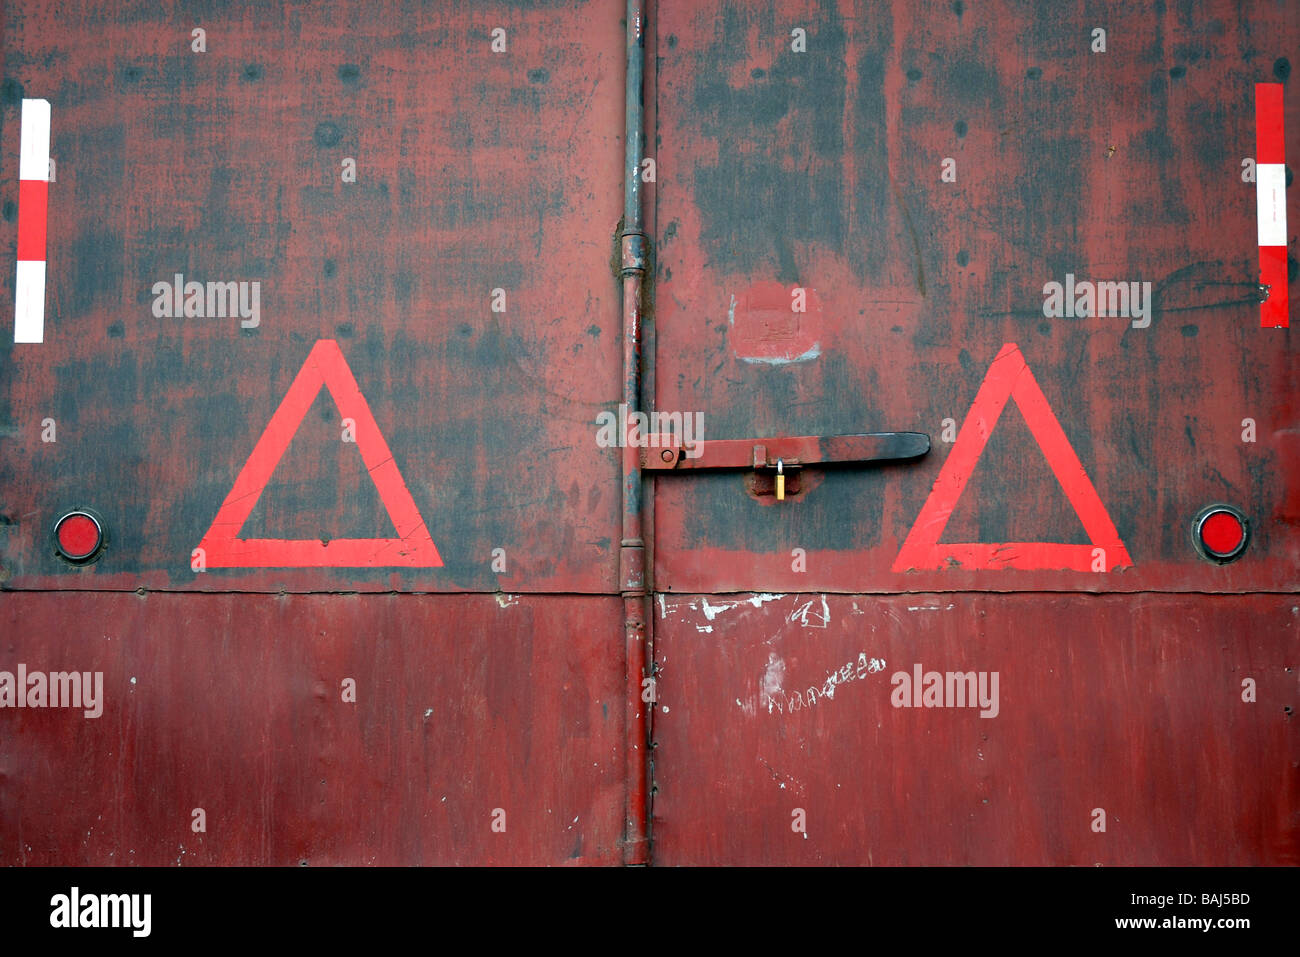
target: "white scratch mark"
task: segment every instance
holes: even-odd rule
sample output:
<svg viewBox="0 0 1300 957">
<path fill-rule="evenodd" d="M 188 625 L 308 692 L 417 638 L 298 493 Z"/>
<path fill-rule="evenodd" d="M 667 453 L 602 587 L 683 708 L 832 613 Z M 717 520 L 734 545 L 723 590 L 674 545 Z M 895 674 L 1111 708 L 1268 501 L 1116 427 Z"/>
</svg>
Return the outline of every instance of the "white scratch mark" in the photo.
<svg viewBox="0 0 1300 957">
<path fill-rule="evenodd" d="M 659 593 L 657 597 L 660 610 L 661 618 L 662 619 L 666 618 L 667 612 L 664 593 Z"/>
<path fill-rule="evenodd" d="M 725 601 L 715 605 L 711 605 L 706 598 L 702 599 L 702 609 L 707 620 L 712 621 L 721 613 L 746 604 L 758 608 L 767 602 L 780 600 L 786 596 L 783 594 L 760 593 L 754 595 L 747 599 L 732 601 Z"/>
<path fill-rule="evenodd" d="M 951 610 L 956 606 L 952 602 L 944 606 L 908 606 L 908 611 L 928 611 Z"/>
<path fill-rule="evenodd" d="M 819 685 L 811 685 L 805 691 L 798 688 L 788 694 L 783 688 L 785 676 L 784 663 L 775 653 L 770 654 L 767 669 L 759 689 L 759 704 L 766 700 L 768 714 L 775 710 L 782 714 L 789 714 L 815 706 L 822 700 L 834 700 L 837 689 L 845 684 L 862 679 L 867 675 L 882 672 L 887 664 L 883 658 L 869 658 L 865 652 L 860 652 L 856 660 L 851 660 L 825 674 L 825 680 Z M 754 699 L 750 698 L 748 703 L 737 702 L 747 714 L 755 714 Z"/>
<path fill-rule="evenodd" d="M 786 620 L 791 623 L 799 621 L 804 628 L 819 628 L 824 629 L 828 627 L 830 620 L 830 614 L 825 595 L 820 596 L 821 610 L 820 618 L 812 608 L 815 599 L 811 599 L 793 610 Z"/>
<path fill-rule="evenodd" d="M 518 596 L 501 593 L 496 593 L 496 601 L 501 608 L 509 607 L 517 603 Z"/>
<path fill-rule="evenodd" d="M 778 788 L 784 790 L 792 790 L 801 795 L 805 793 L 805 785 L 792 776 L 778 771 L 760 754 L 759 760 L 768 771 L 773 781 L 778 784 Z"/>
</svg>

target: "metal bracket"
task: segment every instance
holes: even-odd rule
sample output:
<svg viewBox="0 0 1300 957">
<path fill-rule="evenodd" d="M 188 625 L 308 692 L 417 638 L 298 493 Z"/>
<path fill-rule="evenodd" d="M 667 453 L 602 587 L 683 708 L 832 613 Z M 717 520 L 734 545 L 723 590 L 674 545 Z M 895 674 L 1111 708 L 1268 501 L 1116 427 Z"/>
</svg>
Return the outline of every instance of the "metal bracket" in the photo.
<svg viewBox="0 0 1300 957">
<path fill-rule="evenodd" d="M 646 269 L 647 261 L 647 238 L 644 233 L 633 231 L 626 231 L 621 234 L 620 240 L 621 262 L 621 276 L 636 275 L 643 275 Z"/>
</svg>

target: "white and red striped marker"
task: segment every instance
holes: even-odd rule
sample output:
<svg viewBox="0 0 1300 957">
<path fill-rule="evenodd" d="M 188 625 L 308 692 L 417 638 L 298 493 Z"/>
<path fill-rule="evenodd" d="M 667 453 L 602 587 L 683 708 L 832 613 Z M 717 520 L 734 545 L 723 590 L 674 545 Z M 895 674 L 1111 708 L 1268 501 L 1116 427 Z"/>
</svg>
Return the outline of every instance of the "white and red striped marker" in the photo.
<svg viewBox="0 0 1300 957">
<path fill-rule="evenodd" d="M 51 109 L 49 101 L 44 99 L 23 99 L 21 116 L 20 169 L 14 343 L 38 343 L 43 342 L 45 304 L 47 210 L 50 149 Z"/>
<path fill-rule="evenodd" d="M 1286 198 L 1283 122 L 1283 85 L 1276 83 L 1258 83 L 1255 87 L 1256 113 L 1256 174 L 1258 221 L 1258 241 L 1260 260 L 1260 285 L 1269 287 L 1267 299 L 1261 303 L 1261 328 L 1285 328 L 1289 326 L 1287 261 Z"/>
</svg>

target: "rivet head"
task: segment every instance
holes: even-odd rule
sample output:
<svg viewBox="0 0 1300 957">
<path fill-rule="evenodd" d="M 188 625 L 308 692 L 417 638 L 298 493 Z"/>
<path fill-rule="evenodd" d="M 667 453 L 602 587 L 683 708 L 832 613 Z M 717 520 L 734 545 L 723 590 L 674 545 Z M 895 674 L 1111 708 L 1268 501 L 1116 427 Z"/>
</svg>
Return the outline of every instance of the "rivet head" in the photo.
<svg viewBox="0 0 1300 957">
<path fill-rule="evenodd" d="M 665 462 L 669 462 L 673 461 L 674 455 L 673 451 L 670 449 L 665 449 L 661 451 L 661 459 Z"/>
</svg>

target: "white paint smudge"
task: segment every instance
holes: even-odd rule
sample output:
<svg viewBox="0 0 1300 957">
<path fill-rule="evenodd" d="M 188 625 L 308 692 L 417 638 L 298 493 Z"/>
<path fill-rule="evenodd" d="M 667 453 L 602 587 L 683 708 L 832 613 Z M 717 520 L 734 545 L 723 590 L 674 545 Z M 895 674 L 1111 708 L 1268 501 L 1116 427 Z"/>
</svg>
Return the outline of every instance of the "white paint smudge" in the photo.
<svg viewBox="0 0 1300 957">
<path fill-rule="evenodd" d="M 770 712 L 773 697 L 783 692 L 783 683 L 785 675 L 785 664 L 783 659 L 773 651 L 769 656 L 768 662 L 762 679 L 760 683 L 760 695 L 768 699 L 768 706 Z"/>
<path fill-rule="evenodd" d="M 820 356 L 820 343 L 815 343 L 812 347 L 800 355 L 790 358 L 780 356 L 764 357 L 753 357 L 741 356 L 742 360 L 749 363 L 757 363 L 773 365 L 796 363 L 811 360 Z"/>
<path fill-rule="evenodd" d="M 780 600 L 786 596 L 783 594 L 762 593 L 753 595 L 747 599 L 732 601 L 725 601 L 715 605 L 710 604 L 707 598 L 702 599 L 702 610 L 707 620 L 712 621 L 721 613 L 745 604 L 758 608 L 767 602 Z"/>
</svg>

